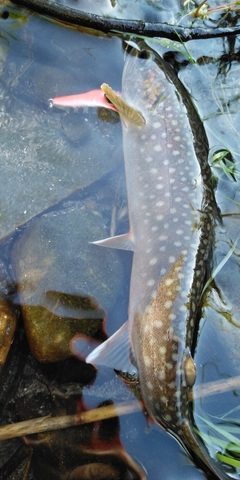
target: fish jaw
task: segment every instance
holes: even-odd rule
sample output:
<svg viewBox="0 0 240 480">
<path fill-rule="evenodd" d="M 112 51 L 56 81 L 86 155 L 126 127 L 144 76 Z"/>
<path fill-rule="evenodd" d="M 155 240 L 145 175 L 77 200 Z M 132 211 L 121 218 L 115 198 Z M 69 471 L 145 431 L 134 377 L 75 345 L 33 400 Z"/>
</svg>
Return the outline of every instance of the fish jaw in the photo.
<svg viewBox="0 0 240 480">
<path fill-rule="evenodd" d="M 101 89 L 97 89 L 91 91 L 79 94 L 67 96 L 56 97 L 49 100 L 51 107 L 57 107 L 61 108 L 72 107 L 75 109 L 82 107 L 103 107 L 117 112 L 117 108 L 108 101 L 104 93 Z"/>
</svg>

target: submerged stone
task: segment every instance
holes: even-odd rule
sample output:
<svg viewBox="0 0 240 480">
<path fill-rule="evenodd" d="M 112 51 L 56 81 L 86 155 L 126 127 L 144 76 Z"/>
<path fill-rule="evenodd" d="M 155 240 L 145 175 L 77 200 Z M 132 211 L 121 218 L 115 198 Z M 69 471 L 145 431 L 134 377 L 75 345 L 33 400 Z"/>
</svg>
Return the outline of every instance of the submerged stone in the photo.
<svg viewBox="0 0 240 480">
<path fill-rule="evenodd" d="M 64 125 L 68 123 L 68 115 L 63 112 L 50 115 L 33 107 L 29 108 L 24 103 L 17 101 L 10 104 L 8 113 L 0 112 L 1 142 L 1 157 L 0 161 L 1 175 L 0 201 L 1 205 L 0 220 L 0 239 L 14 231 L 18 227 L 61 200 L 65 198 L 75 190 L 79 188 L 83 188 L 91 184 L 113 169 L 120 157 L 116 153 L 116 145 L 119 141 L 117 130 L 120 134 L 119 126 L 99 121 L 95 113 L 81 117 L 71 117 L 71 136 Z M 4 89 L 0 86 L 0 94 L 4 96 Z"/>
<path fill-rule="evenodd" d="M 122 270 L 118 252 L 110 251 L 91 244 L 90 242 L 106 236 L 101 216 L 80 203 L 73 209 L 56 213 L 51 213 L 35 219 L 23 233 L 17 242 L 13 250 L 13 264 L 20 295 L 25 327 L 31 350 L 35 357 L 41 361 L 55 361 L 64 359 L 70 355 L 69 342 L 75 334 L 83 334 L 89 337 L 93 337 L 101 341 L 107 338 L 104 329 L 105 311 L 112 307 L 120 290 L 122 278 Z"/>
<path fill-rule="evenodd" d="M 13 340 L 14 335 L 17 321 L 16 316 L 13 310 L 8 302 L 2 297 L 0 297 L 0 372 L 3 367 L 6 361 L 7 355 Z"/>
</svg>

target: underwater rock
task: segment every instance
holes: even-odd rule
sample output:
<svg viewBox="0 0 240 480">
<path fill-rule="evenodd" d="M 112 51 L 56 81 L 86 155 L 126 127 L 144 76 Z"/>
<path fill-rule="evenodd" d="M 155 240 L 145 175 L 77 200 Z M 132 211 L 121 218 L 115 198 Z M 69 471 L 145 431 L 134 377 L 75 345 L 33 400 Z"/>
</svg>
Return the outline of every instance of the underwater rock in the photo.
<svg viewBox="0 0 240 480">
<path fill-rule="evenodd" d="M 118 417 L 101 420 L 64 430 L 39 434 L 37 443 L 31 442 L 31 437 L 27 437 L 26 441 L 33 446 L 32 468 L 38 480 L 45 478 L 69 480 L 125 480 L 129 479 L 136 480 L 146 480 L 146 476 L 144 471 L 126 451 L 120 439 L 120 422 Z M 79 398 L 77 408 L 78 414 L 88 410 L 81 398 Z M 106 407 L 114 405 L 110 399 L 98 405 L 98 407 Z"/>
<path fill-rule="evenodd" d="M 79 128 L 79 141 L 72 142 L 63 131 L 62 124 L 65 113 L 50 115 L 18 102 L 11 113 L 0 112 L 1 142 L 1 157 L 0 161 L 1 173 L 1 179 L 0 200 L 1 204 L 0 225 L 0 239 L 15 230 L 14 229 L 61 200 L 78 188 L 83 188 L 91 184 L 113 169 L 117 164 L 119 157 L 116 153 L 116 139 L 117 131 L 113 132 L 112 128 L 120 126 L 99 121 L 96 114 L 92 116 L 88 124 L 88 115 L 82 122 L 84 126 L 84 132 L 81 136 L 81 124 Z M 1 96 L 5 90 L 0 87 Z"/>
<path fill-rule="evenodd" d="M 119 124 L 101 120 L 98 109 L 81 110 L 77 113 L 62 111 L 49 108 L 49 98 L 60 94 L 64 91 L 71 93 L 87 90 L 89 84 L 99 86 L 108 72 L 105 60 L 107 51 L 108 58 L 114 58 L 114 70 L 109 62 L 109 69 L 114 71 L 114 76 L 121 78 L 122 50 L 121 41 L 112 41 L 108 38 L 99 39 L 72 29 L 64 29 L 50 22 L 43 22 L 34 17 L 26 17 L 25 24 L 17 8 L 9 8 L 7 19 L 0 19 L 1 32 L 0 47 L 0 72 L 2 72 L 0 83 L 1 172 L 0 191 L 0 239 L 13 233 L 15 229 L 65 198 L 77 189 L 88 186 L 113 169 L 121 158 L 121 128 Z M 111 54 L 108 53 L 111 41 Z M 115 114 L 115 121 L 119 121 Z"/>
<path fill-rule="evenodd" d="M 15 313 L 8 302 L 2 297 L 0 297 L 0 372 L 3 367 L 5 363 L 14 335 L 17 321 Z"/>
<path fill-rule="evenodd" d="M 103 341 L 107 338 L 104 329 L 105 310 L 113 306 L 121 286 L 122 276 L 122 269 L 117 252 L 101 249 L 89 242 L 102 238 L 106 233 L 101 216 L 87 209 L 81 202 L 76 207 L 66 211 L 48 214 L 34 220 L 24 232 L 15 245 L 12 256 L 14 269 L 19 290 L 26 332 L 32 353 L 40 361 L 53 361 L 62 360 L 70 355 L 69 344 L 72 337 L 78 333 Z"/>
</svg>

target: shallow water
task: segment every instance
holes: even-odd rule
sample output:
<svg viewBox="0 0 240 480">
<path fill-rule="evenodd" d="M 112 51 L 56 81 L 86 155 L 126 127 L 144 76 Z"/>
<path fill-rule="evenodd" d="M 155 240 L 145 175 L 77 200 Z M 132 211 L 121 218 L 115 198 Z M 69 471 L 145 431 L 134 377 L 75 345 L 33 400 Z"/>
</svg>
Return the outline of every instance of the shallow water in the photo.
<svg viewBox="0 0 240 480">
<path fill-rule="evenodd" d="M 49 296 L 44 297 L 45 291 L 58 292 L 53 310 L 55 326 L 61 316 L 79 321 L 81 315 L 73 311 L 72 296 L 95 297 L 98 305 L 91 306 L 93 312 L 101 306 L 108 314 L 107 333 L 111 334 L 126 320 L 131 259 L 129 252 L 109 254 L 94 247 L 87 250 L 82 247 L 99 234 L 98 226 L 107 232 L 124 233 L 128 226 L 120 123 L 116 115 L 110 114 L 103 120 L 105 113 L 90 109 L 79 112 L 54 110 L 49 108 L 48 99 L 57 96 L 78 93 L 97 88 L 105 81 L 120 92 L 125 44 L 119 37 L 64 26 L 12 6 L 6 6 L 1 21 L 1 99 L 0 118 L 2 131 L 0 160 L 1 166 L 0 202 L 2 206 L 0 221 L 2 242 L 0 255 L 2 264 L 1 284 L 3 292 L 8 294 L 15 302 L 27 305 L 38 302 L 41 308 L 50 309 Z M 224 147 L 230 149 L 234 162 L 238 165 L 239 83 L 237 53 L 239 47 L 237 38 L 234 47 L 229 40 L 218 39 L 213 41 L 189 42 L 188 46 L 197 64 L 188 63 L 183 54 L 172 53 L 180 68 L 179 76 L 188 89 L 203 119 L 210 143 L 211 152 Z M 2 386 L 1 403 L 3 407 L 2 424 L 74 409 L 73 398 L 80 396 L 81 386 L 93 383 L 95 373 L 90 365 L 86 368 L 78 362 L 55 363 L 43 365 L 33 359 L 25 339 L 25 331 L 20 316 L 18 332 L 0 381 Z M 238 333 L 239 250 L 237 245 L 233 254 L 216 278 L 215 290 L 209 290 L 204 307 L 202 323 L 196 352 L 197 384 L 238 374 L 239 355 L 238 342 L 233 346 L 232 340 Z M 181 478 L 194 480 L 203 477 L 175 440 L 156 426 L 149 425 L 141 412 L 121 417 L 121 439 L 128 454 L 145 469 L 150 480 Z M 111 369 L 101 368 L 92 387 L 84 388 L 84 401 L 87 408 L 94 408 L 104 400 L 127 401 L 134 397 Z M 223 214 L 238 214 L 240 206 L 225 197 L 239 202 L 239 179 L 232 181 L 219 168 L 214 170 L 219 178 L 216 195 Z M 217 266 L 238 236 L 238 215 L 229 215 L 217 233 L 213 264 Z M 236 406 L 238 397 L 232 392 L 196 402 L 196 411 L 201 413 L 203 408 L 208 414 L 222 414 Z M 44 439 L 44 472 L 55 468 L 54 478 L 65 478 L 69 469 L 68 461 L 64 459 L 65 477 L 57 471 L 50 441 Z M 43 478 L 45 474 L 39 469 L 38 456 L 34 453 L 27 478 Z M 35 398 L 33 390 L 40 391 L 39 377 L 54 391 L 50 400 L 43 391 Z M 19 452 L 21 441 L 12 440 L 6 445 L 6 464 L 11 452 Z M 71 391 L 70 386 L 74 392 L 69 401 L 61 403 L 59 391 Z M 19 454 L 19 464 L 29 455 L 32 445 Z M 168 55 L 175 49 L 150 44 Z M 26 288 L 18 290 L 18 283 L 27 277 Z M 31 349 L 40 357 L 44 351 L 32 345 Z M 57 445 L 65 443 L 60 432 Z M 41 311 L 36 314 L 40 322 L 44 317 Z M 15 479 L 21 477 L 16 464 Z M 89 231 L 90 218 L 96 219 Z M 100 324 L 105 315 L 101 309 Z M 102 267 L 109 260 L 109 269 Z M 44 324 L 40 330 L 44 338 Z M 229 314 L 227 318 L 223 314 L 226 309 Z M 62 307 L 60 314 L 55 305 Z M 98 330 L 95 337 L 102 336 Z M 220 303 L 221 294 L 225 301 Z M 27 471 L 26 462 L 22 468 Z M 14 391 L 17 399 L 14 404 Z"/>
</svg>

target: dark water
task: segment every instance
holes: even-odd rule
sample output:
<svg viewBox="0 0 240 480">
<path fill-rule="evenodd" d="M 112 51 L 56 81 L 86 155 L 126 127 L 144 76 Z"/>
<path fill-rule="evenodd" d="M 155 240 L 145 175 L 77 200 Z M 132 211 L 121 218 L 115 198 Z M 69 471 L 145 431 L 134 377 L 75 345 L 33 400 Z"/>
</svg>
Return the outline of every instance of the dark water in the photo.
<svg viewBox="0 0 240 480">
<path fill-rule="evenodd" d="M 96 408 L 102 401 L 111 400 L 116 402 L 133 400 L 133 395 L 111 369 L 100 369 L 96 377 L 93 368 L 73 360 L 63 360 L 68 354 L 68 342 L 58 341 L 63 335 L 70 339 L 78 327 L 85 334 L 87 326 L 82 324 L 76 311 L 86 297 L 90 311 L 98 312 L 99 326 L 87 333 L 100 339 L 103 318 L 108 314 L 107 333 L 111 334 L 127 319 L 128 289 L 132 254 L 101 251 L 88 243 L 107 234 L 125 232 L 128 227 L 124 173 L 121 145 L 121 127 L 116 115 L 89 109 L 78 112 L 49 109 L 48 99 L 98 88 L 104 81 L 120 92 L 125 44 L 120 37 L 63 26 L 13 6 L 5 6 L 1 17 L 0 62 L 1 186 L 0 190 L 1 272 L 1 290 L 24 309 L 18 309 L 18 330 L 1 378 L 2 425 L 49 414 L 56 415 L 76 412 L 83 385 L 83 400 L 86 408 Z M 225 148 L 229 149 L 236 167 L 239 163 L 239 65 L 238 61 L 239 39 L 234 40 L 220 39 L 212 41 L 191 42 L 187 45 L 197 63 L 188 63 L 184 54 L 177 53 L 174 49 L 151 44 L 178 64 L 180 78 L 187 88 L 204 122 L 212 152 Z M 232 256 L 217 275 L 214 286 L 206 296 L 196 353 L 197 384 L 239 375 L 239 249 L 236 243 Z M 158 427 L 150 425 L 142 412 L 120 417 L 120 434 L 126 452 L 147 472 L 147 478 L 154 480 L 183 478 L 194 480 L 203 477 L 176 441 Z M 25 445 L 23 441 L 14 439 L 0 445 L 2 456 L 2 478 L 29 478 L 40 480 L 47 475 L 57 479 L 71 478 L 71 465 L 79 454 L 84 465 L 84 448 L 91 443 L 94 434 L 89 426 L 79 438 L 79 452 L 73 453 L 75 439 L 60 432 L 53 438 L 34 436 L 34 440 L 41 440 L 42 444 Z M 213 256 L 213 268 L 218 265 L 239 236 L 239 206 L 240 196 L 238 175 L 228 179 L 222 168 L 214 169 L 218 181 L 216 196 L 224 217 L 223 225 L 216 233 L 216 243 Z M 196 412 L 201 415 L 203 410 L 210 415 L 222 415 L 238 405 L 238 390 L 195 402 Z M 122 466 L 116 468 L 115 478 L 126 478 Z M 21 319 L 23 313 L 27 319 L 33 314 L 35 325 Z M 63 330 L 59 327 L 61 318 L 68 319 Z M 14 469 L 8 467 L 13 454 L 15 460 Z M 25 330 L 31 343 L 30 352 L 25 336 Z M 45 359 L 44 365 L 33 358 L 31 351 L 38 360 Z M 62 462 L 56 461 L 61 451 Z M 87 431 L 88 441 L 82 439 Z M 111 423 L 107 435 L 111 436 Z M 89 302 L 93 296 L 96 303 Z M 76 478 L 84 478 L 82 473 Z"/>
</svg>

